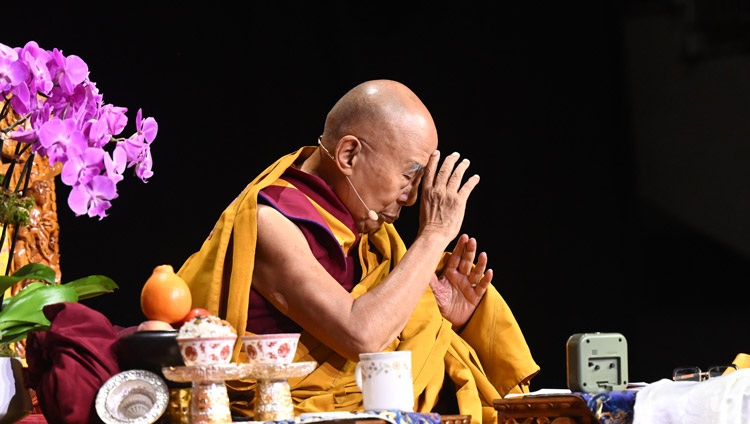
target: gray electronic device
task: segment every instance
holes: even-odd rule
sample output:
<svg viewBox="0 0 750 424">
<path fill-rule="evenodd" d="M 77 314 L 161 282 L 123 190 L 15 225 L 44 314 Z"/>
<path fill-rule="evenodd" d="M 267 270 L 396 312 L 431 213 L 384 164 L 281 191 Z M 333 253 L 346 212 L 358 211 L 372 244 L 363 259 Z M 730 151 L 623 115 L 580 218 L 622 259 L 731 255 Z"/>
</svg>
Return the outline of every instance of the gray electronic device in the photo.
<svg viewBox="0 0 750 424">
<path fill-rule="evenodd" d="M 624 390 L 628 382 L 627 340 L 621 333 L 607 333 L 595 332 L 593 333 L 577 333 L 569 337 L 566 346 L 568 388 L 572 391 L 591 393 Z"/>
</svg>

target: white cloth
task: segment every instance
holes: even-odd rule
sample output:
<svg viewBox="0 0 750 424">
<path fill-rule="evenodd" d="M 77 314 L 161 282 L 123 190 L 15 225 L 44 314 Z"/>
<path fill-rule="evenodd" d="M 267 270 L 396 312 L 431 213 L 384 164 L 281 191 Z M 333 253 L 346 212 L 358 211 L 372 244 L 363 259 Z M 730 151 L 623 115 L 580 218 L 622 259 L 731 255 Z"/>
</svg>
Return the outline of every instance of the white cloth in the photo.
<svg viewBox="0 0 750 424">
<path fill-rule="evenodd" d="M 9 357 L 0 357 L 0 422 L 7 413 L 10 403 L 16 392 L 16 385 L 13 373 L 11 361 L 16 360 L 16 359 Z"/>
<path fill-rule="evenodd" d="M 633 424 L 743 424 L 750 423 L 750 369 L 742 369 L 731 373 L 699 382 L 680 382 L 664 379 L 648 385 L 637 393 L 634 408 Z"/>
</svg>

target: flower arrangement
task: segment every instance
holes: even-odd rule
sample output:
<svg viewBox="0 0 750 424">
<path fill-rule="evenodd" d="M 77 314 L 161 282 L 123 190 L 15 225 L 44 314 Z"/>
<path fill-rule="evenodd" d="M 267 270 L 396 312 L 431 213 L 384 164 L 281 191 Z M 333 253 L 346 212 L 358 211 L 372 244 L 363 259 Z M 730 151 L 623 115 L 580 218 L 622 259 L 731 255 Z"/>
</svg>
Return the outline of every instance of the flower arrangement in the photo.
<svg viewBox="0 0 750 424">
<path fill-rule="evenodd" d="M 128 137 L 119 136 L 128 124 L 127 108 L 105 103 L 95 83 L 89 79 L 88 65 L 77 55 L 65 55 L 59 49 L 45 50 L 32 40 L 21 47 L 11 47 L 0 43 L 0 92 L 2 96 L 0 120 L 0 146 L 13 145 L 13 154 L 6 175 L 0 175 L 0 249 L 4 244 L 7 228 L 29 225 L 29 213 L 34 204 L 26 195 L 35 155 L 48 160 L 50 166 L 57 167 L 62 182 L 72 188 L 66 202 L 76 216 L 105 218 L 112 201 L 118 197 L 117 187 L 126 169 L 132 168 L 136 176 L 145 183 L 153 176 L 151 146 L 158 132 L 157 121 L 151 117 L 144 117 L 140 108 L 135 116 L 135 133 Z M 68 301 L 72 302 L 110 292 L 118 288 L 114 281 L 102 275 L 94 275 L 63 284 L 55 284 L 55 271 L 45 264 L 28 263 L 10 275 L 14 244 L 11 244 L 5 276 L 0 276 L 0 355 L 11 353 L 8 344 L 26 339 L 28 332 L 47 330 L 50 324 L 43 314 L 43 306 Z M 25 154 L 26 160 L 14 187 L 10 187 L 14 168 Z M 24 288 L 11 298 L 2 299 L 6 289 L 20 282 Z"/>
<path fill-rule="evenodd" d="M 12 111 L 20 117 L 0 134 L 3 143 L 11 139 L 24 145 L 35 154 L 48 157 L 51 165 L 62 164 L 61 181 L 72 188 L 68 197 L 68 205 L 77 217 L 84 214 L 103 219 L 117 193 L 116 186 L 123 178 L 124 169 L 133 167 L 137 176 L 145 183 L 153 174 L 150 147 L 158 132 L 157 121 L 151 117 L 143 118 L 141 108 L 137 111 L 135 124 L 136 132 L 128 138 L 116 138 L 124 129 L 127 124 L 126 108 L 104 103 L 102 95 L 94 82 L 90 80 L 88 66 L 81 58 L 75 55 L 66 56 L 56 48 L 50 51 L 40 48 L 36 42 L 30 41 L 23 47 L 12 48 L 0 43 L 0 91 L 4 97 L 0 119 Z M 111 153 L 105 149 L 111 141 L 115 145 Z"/>
</svg>

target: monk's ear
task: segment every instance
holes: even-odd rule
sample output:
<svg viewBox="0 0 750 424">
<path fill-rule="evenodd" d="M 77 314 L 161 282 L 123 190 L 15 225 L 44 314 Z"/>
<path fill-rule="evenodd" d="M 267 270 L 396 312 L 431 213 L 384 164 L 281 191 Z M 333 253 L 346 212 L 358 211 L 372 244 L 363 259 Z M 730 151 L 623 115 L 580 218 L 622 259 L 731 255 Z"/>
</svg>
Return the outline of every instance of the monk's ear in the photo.
<svg viewBox="0 0 750 424">
<path fill-rule="evenodd" d="M 352 168 L 362 147 L 360 141 L 354 136 L 347 135 L 342 138 L 337 145 L 336 150 L 336 154 L 337 162 L 340 168 L 345 175 L 350 175 L 352 171 Z"/>
</svg>

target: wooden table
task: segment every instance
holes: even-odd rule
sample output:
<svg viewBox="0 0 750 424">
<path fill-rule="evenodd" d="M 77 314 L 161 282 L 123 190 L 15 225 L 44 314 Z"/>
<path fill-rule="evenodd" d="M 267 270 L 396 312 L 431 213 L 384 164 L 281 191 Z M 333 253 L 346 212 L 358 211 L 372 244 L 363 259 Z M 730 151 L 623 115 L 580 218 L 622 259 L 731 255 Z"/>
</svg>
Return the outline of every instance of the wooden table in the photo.
<svg viewBox="0 0 750 424">
<path fill-rule="evenodd" d="M 598 424 L 599 421 L 581 396 L 574 394 L 556 395 L 538 395 L 498 399 L 493 402 L 497 413 L 498 424 Z"/>
</svg>

